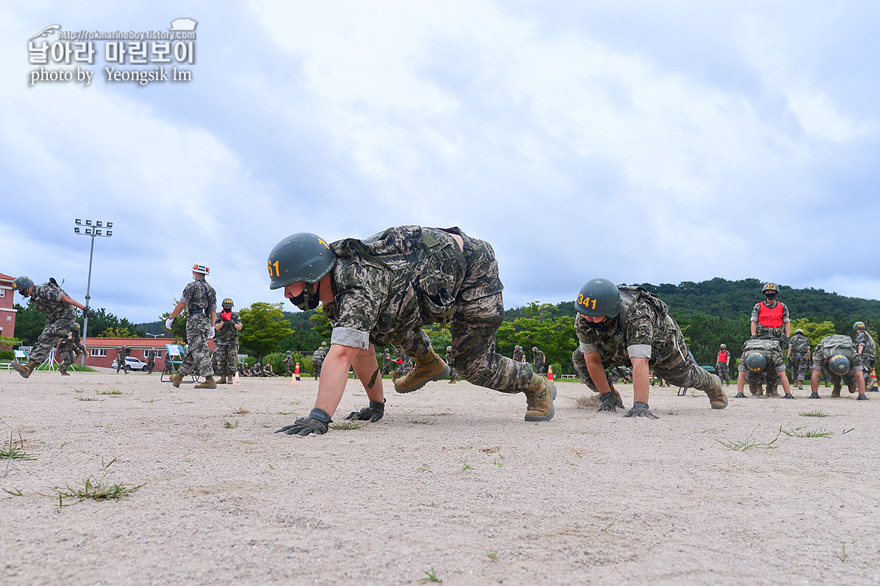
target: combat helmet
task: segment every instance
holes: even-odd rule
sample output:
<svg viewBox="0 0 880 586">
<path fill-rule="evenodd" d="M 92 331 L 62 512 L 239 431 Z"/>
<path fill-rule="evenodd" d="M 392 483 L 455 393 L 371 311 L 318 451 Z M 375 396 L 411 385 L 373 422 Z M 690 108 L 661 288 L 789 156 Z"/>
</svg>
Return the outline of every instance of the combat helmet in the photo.
<svg viewBox="0 0 880 586">
<path fill-rule="evenodd" d="M 799 333 L 803 335 L 805 335 L 805 333 L 803 329 L 799 328 L 797 328 L 794 333 L 794 334 L 798 334 Z"/>
<path fill-rule="evenodd" d="M 619 291 L 616 285 L 607 279 L 597 278 L 586 283 L 580 290 L 575 303 L 575 309 L 580 313 L 587 316 L 615 318 L 620 312 L 621 304 Z"/>
<path fill-rule="evenodd" d="M 533 346 L 531 350 L 533 351 L 531 352 L 535 352 L 539 350 L 538 349 L 537 346 Z"/>
<path fill-rule="evenodd" d="M 192 266 L 192 272 L 201 274 L 208 275 L 210 271 L 209 267 L 206 265 L 197 263 Z"/>
<path fill-rule="evenodd" d="M 767 360 L 763 353 L 757 352 L 752 352 L 746 359 L 746 365 L 749 371 L 754 372 L 759 372 L 765 368 L 767 364 Z"/>
<path fill-rule="evenodd" d="M 290 299 L 292 303 L 303 310 L 315 309 L 319 302 L 315 284 L 323 277 L 332 270 L 336 263 L 337 257 L 326 241 L 313 233 L 298 233 L 286 237 L 273 248 L 268 257 L 268 270 L 271 281 L 270 289 L 274 290 L 301 281 L 307 283 L 302 295 Z"/>
<path fill-rule="evenodd" d="M 726 350 L 727 347 L 726 344 L 722 343 L 721 345 L 720 343 L 720 349 L 725 350 Z"/>
<path fill-rule="evenodd" d="M 13 291 L 18 291 L 22 296 L 27 297 L 28 295 L 27 291 L 34 283 L 29 277 L 25 276 L 20 276 L 13 281 L 12 288 Z"/>
<path fill-rule="evenodd" d="M 446 349 L 447 353 L 448 352 L 452 350 L 452 346 L 447 346 Z"/>
<path fill-rule="evenodd" d="M 840 354 L 836 354 L 829 359 L 827 363 L 828 370 L 837 375 L 844 375 L 850 371 L 850 360 L 844 355 Z"/>
<path fill-rule="evenodd" d="M 854 331 L 859 331 L 867 329 L 866 328 L 865 323 L 861 321 L 856 321 L 853 326 Z"/>
<path fill-rule="evenodd" d="M 234 306 L 233 301 L 231 298 L 224 298 L 221 304 L 222 307 L 227 308 L 227 307 L 231 308 Z"/>
<path fill-rule="evenodd" d="M 778 288 L 776 284 L 774 283 L 765 283 L 763 286 L 762 290 L 762 294 L 767 294 L 768 292 L 777 293 L 778 293 Z"/>
<path fill-rule="evenodd" d="M 322 341 L 321 345 L 322 347 L 326 347 L 327 345 L 326 341 Z"/>
</svg>

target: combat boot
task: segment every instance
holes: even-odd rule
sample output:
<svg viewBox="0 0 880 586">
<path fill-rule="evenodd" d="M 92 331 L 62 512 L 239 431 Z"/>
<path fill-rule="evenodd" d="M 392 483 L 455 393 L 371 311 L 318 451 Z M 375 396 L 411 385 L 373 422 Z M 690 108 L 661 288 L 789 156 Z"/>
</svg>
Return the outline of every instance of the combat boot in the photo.
<svg viewBox="0 0 880 586">
<path fill-rule="evenodd" d="M 834 384 L 831 395 L 833 397 L 840 397 L 841 389 L 842 391 L 842 386 L 840 382 L 838 382 Z"/>
<path fill-rule="evenodd" d="M 193 388 L 198 389 L 217 389 L 217 384 L 213 376 L 214 375 L 208 375 L 203 383 L 196 384 Z"/>
<path fill-rule="evenodd" d="M 540 375 L 533 374 L 529 386 L 524 390 L 527 400 L 527 411 L 525 417 L 525 421 L 548 421 L 552 419 L 555 413 L 554 401 L 556 394 L 556 388 L 554 383 Z"/>
<path fill-rule="evenodd" d="M 803 390 L 803 380 L 798 379 L 797 381 L 796 379 L 796 386 L 798 390 Z"/>
<path fill-rule="evenodd" d="M 183 379 L 183 375 L 178 373 L 175 373 L 170 376 L 170 381 L 176 389 L 179 387 Z"/>
<path fill-rule="evenodd" d="M 757 384 L 758 383 L 753 383 L 749 382 L 749 388 L 751 395 L 756 396 L 760 396 L 759 388 Z"/>
<path fill-rule="evenodd" d="M 22 365 L 15 361 L 11 363 L 14 369 L 24 378 L 28 378 L 36 367 L 38 366 L 38 363 L 34 361 L 29 359 L 26 365 Z"/>
<path fill-rule="evenodd" d="M 68 368 L 63 365 L 62 364 L 59 368 L 59 371 L 62 376 L 70 376 L 67 369 Z"/>
<path fill-rule="evenodd" d="M 766 396 L 768 398 L 779 398 L 780 396 L 777 391 L 777 387 L 771 387 L 768 385 Z"/>
<path fill-rule="evenodd" d="M 227 383 L 227 379 L 226 375 L 221 375 L 220 379 L 217 382 L 217 384 L 225 384 Z"/>
<path fill-rule="evenodd" d="M 724 409 L 728 404 L 728 399 L 723 390 L 720 378 L 716 375 L 711 375 L 713 382 L 713 388 L 709 390 L 705 391 L 709 398 L 712 409 Z"/>
<path fill-rule="evenodd" d="M 414 366 L 412 371 L 404 376 L 394 380 L 394 386 L 396 391 L 400 393 L 408 393 L 419 389 L 429 382 L 447 377 L 450 371 L 449 367 L 436 353 L 431 347 L 427 353 L 414 359 Z"/>
</svg>

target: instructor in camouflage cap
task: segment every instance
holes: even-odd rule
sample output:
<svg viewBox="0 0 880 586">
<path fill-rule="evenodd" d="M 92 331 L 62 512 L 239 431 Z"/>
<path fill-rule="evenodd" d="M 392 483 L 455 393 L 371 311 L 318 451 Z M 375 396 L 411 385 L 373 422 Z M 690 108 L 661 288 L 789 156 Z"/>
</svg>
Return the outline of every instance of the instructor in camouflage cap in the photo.
<svg viewBox="0 0 880 586">
<path fill-rule="evenodd" d="M 589 379 L 584 383 L 600 393 L 601 404 L 599 411 L 615 411 L 624 404 L 608 384 L 605 368 L 631 362 L 633 373 L 634 404 L 624 417 L 658 417 L 649 410 L 649 371 L 674 385 L 706 391 L 713 409 L 724 409 L 728 403 L 719 378 L 699 367 L 691 358 L 679 326 L 669 314 L 666 304 L 640 287 L 617 286 L 607 279 L 593 279 L 582 287 L 575 302 L 576 311 L 575 330 Z"/>
<path fill-rule="evenodd" d="M 448 366 L 434 351 L 422 326 L 449 321 L 457 368 L 462 378 L 474 384 L 507 393 L 525 393 L 527 401 L 526 421 L 549 421 L 554 415 L 552 382 L 534 373 L 530 365 L 518 363 L 495 352 L 495 334 L 504 317 L 501 282 L 492 246 L 485 242 L 468 236 L 457 228 L 442 229 L 405 226 L 391 228 L 364 240 L 350 238 L 329 244 L 314 234 L 298 233 L 281 240 L 269 254 L 268 265 L 272 289 L 284 288 L 284 295 L 302 310 L 314 309 L 321 303 L 333 327 L 328 354 L 324 362 L 315 405 L 310 414 L 277 431 L 296 435 L 324 434 L 344 392 L 350 366 L 354 369 L 369 398 L 369 406 L 348 415 L 352 419 L 376 421 L 384 415 L 384 392 L 373 345 L 391 345 L 415 358 L 414 371 L 394 381 L 397 392 L 410 392 L 448 375 Z"/>
</svg>

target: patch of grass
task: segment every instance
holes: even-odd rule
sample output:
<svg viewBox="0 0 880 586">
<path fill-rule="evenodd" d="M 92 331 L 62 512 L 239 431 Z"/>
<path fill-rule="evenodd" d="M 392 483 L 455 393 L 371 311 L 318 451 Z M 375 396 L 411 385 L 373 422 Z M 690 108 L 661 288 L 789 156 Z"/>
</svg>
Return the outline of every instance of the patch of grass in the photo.
<svg viewBox="0 0 880 586">
<path fill-rule="evenodd" d="M 23 448 L 24 443 L 20 433 L 17 442 L 11 432 L 8 444 L 0 448 L 0 459 L 15 460 L 35 460 L 35 457 L 25 452 Z"/>
<path fill-rule="evenodd" d="M 612 522 L 602 529 L 602 532 L 607 532 L 614 524 L 614 522 Z"/>
<path fill-rule="evenodd" d="M 498 561 L 498 551 L 497 549 L 487 553 L 486 555 L 490 560 L 494 561 Z"/>
<path fill-rule="evenodd" d="M 780 425 L 779 432 L 790 437 L 799 437 L 797 438 L 814 437 L 827 438 L 833 435 L 833 432 L 826 431 L 820 428 L 813 430 L 804 431 L 804 426 L 786 429 L 781 426 Z"/>
<path fill-rule="evenodd" d="M 736 451 L 745 451 L 751 449 L 774 449 L 777 447 L 773 445 L 777 440 L 778 436 L 769 442 L 756 442 L 750 434 L 746 439 L 738 441 L 734 440 L 722 440 L 715 438 L 718 443 L 729 449 Z"/>
<path fill-rule="evenodd" d="M 842 431 L 841 435 L 848 433 L 854 430 L 856 428 L 852 427 L 854 428 L 849 428 Z"/>
<path fill-rule="evenodd" d="M 364 426 L 362 421 L 357 421 L 353 420 L 351 421 L 344 421 L 336 423 L 332 423 L 329 427 L 335 430 L 355 430 L 359 429 Z"/>
<path fill-rule="evenodd" d="M 430 582 L 441 583 L 444 581 L 438 577 L 433 567 L 429 570 L 423 570 L 423 572 L 426 576 L 418 581 L 420 582 Z"/>
<path fill-rule="evenodd" d="M 431 472 L 433 471 L 426 467 L 422 467 L 417 469 L 417 472 L 424 473 L 433 473 Z"/>
<path fill-rule="evenodd" d="M 474 469 L 474 467 L 468 464 L 464 464 L 462 472 L 463 471 L 475 470 Z"/>
<path fill-rule="evenodd" d="M 116 389 L 107 389 L 109 390 L 101 391 L 96 391 L 96 394 L 101 395 L 117 396 L 121 396 L 123 394 L 120 390 Z"/>
<path fill-rule="evenodd" d="M 58 491 L 59 508 L 65 506 L 64 499 L 76 499 L 77 503 L 87 499 L 92 499 L 98 501 L 118 499 L 132 494 L 145 485 L 109 483 L 106 478 L 109 467 L 117 460 L 115 458 L 106 464 L 102 463 L 103 472 L 99 478 L 90 476 L 74 487 L 66 484 L 66 490 Z"/>
<path fill-rule="evenodd" d="M 20 490 L 16 489 L 11 490 L 4 488 L 2 488 L 3 491 L 13 496 L 23 496 L 23 494 Z"/>
<path fill-rule="evenodd" d="M 242 406 L 237 409 L 238 410 L 233 411 L 234 414 L 239 414 L 241 415 L 250 413 L 250 411 L 244 408 L 243 404 Z"/>
<path fill-rule="evenodd" d="M 227 420 L 225 420 L 223 426 L 228 429 L 236 428 L 238 426 L 238 422 L 234 422 L 234 423 Z"/>
<path fill-rule="evenodd" d="M 812 411 L 805 411 L 799 412 L 799 416 L 810 417 L 828 417 L 831 415 L 821 410 L 816 410 Z"/>
<path fill-rule="evenodd" d="M 437 423 L 436 420 L 422 419 L 414 419 L 409 421 L 409 423 L 413 424 L 428 425 L 434 425 Z"/>
<path fill-rule="evenodd" d="M 501 462 L 497 461 L 493 461 L 493 465 L 494 465 L 499 468 L 503 467 L 503 465 Z"/>
<path fill-rule="evenodd" d="M 76 399 L 80 401 L 103 401 L 106 399 L 100 399 L 96 397 L 88 396 L 77 396 Z"/>
</svg>

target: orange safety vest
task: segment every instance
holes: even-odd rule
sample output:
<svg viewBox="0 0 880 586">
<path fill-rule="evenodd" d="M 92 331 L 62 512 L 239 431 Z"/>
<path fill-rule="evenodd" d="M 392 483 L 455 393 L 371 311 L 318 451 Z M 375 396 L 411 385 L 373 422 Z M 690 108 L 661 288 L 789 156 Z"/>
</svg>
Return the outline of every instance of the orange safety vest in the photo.
<svg viewBox="0 0 880 586">
<path fill-rule="evenodd" d="M 717 362 L 720 363 L 727 363 L 728 361 L 729 352 L 726 350 L 722 350 L 724 351 L 719 351 L 718 356 Z"/>
<path fill-rule="evenodd" d="M 781 302 L 777 302 L 776 306 L 772 308 L 767 307 L 766 303 L 762 302 L 761 301 L 759 310 L 758 321 L 762 326 L 772 328 L 778 328 L 783 326 L 783 322 L 784 308 Z"/>
</svg>

